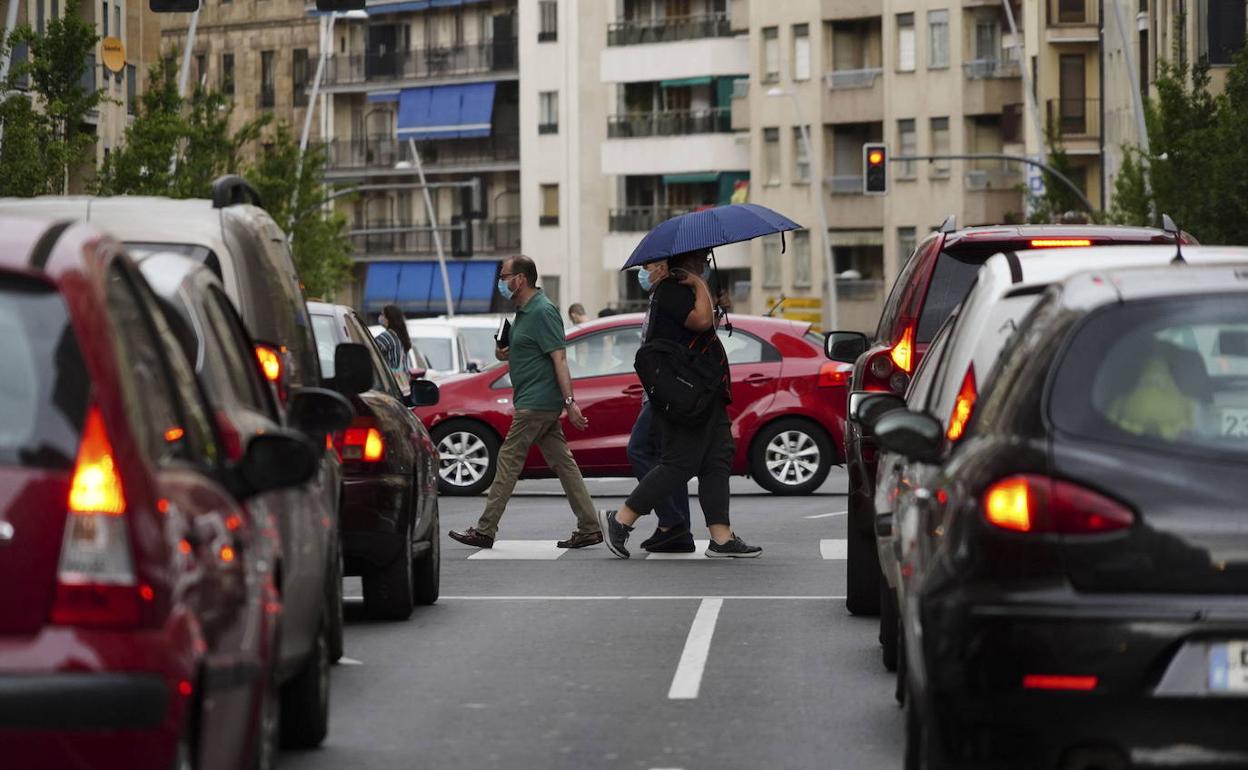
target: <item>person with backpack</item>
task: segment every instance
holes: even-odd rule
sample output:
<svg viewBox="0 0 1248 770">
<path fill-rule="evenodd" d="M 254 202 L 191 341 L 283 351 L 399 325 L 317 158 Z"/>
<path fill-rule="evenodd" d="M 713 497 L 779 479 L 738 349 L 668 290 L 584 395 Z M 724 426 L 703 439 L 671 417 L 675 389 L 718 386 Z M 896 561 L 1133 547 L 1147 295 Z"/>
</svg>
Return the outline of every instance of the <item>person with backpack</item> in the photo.
<svg viewBox="0 0 1248 770">
<path fill-rule="evenodd" d="M 400 308 L 392 303 L 384 306 L 378 322 L 384 327 L 382 333 L 375 338 L 379 350 L 388 368 L 394 377 L 406 402 L 410 397 L 411 379 L 408 368 L 408 360 L 412 346 L 404 315 Z"/>
<path fill-rule="evenodd" d="M 727 356 L 717 336 L 712 294 L 702 275 L 707 253 L 703 249 L 645 263 L 637 275 L 643 290 L 650 293 L 650 306 L 642 327 L 642 347 L 638 350 L 636 367 L 646 389 L 653 430 L 657 433 L 658 463 L 646 473 L 620 510 L 597 512 L 608 549 L 618 558 L 630 558 L 626 543 L 638 519 L 686 492 L 689 479 L 699 478 L 699 501 L 712 540 L 704 555 L 719 558 L 751 558 L 759 556 L 763 548 L 746 544 L 731 528 L 729 516 L 731 463 L 735 448 L 726 406 L 731 400 Z M 678 524 L 661 520 L 657 539 L 679 542 Z"/>
</svg>

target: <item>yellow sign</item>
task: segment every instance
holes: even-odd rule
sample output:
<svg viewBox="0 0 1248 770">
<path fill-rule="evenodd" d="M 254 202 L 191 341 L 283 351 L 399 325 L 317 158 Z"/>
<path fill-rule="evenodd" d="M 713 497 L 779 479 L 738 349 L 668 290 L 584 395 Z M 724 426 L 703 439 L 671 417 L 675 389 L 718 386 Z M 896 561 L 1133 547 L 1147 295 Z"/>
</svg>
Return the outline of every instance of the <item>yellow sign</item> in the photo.
<svg viewBox="0 0 1248 770">
<path fill-rule="evenodd" d="M 791 297 L 784 300 L 784 309 L 811 308 L 817 309 L 822 307 L 822 301 L 820 298 L 806 297 Z"/>
<path fill-rule="evenodd" d="M 121 72 L 125 66 L 125 55 L 124 44 L 120 39 L 111 36 L 104 38 L 101 42 L 101 58 L 104 65 L 110 70 L 115 73 Z"/>
</svg>

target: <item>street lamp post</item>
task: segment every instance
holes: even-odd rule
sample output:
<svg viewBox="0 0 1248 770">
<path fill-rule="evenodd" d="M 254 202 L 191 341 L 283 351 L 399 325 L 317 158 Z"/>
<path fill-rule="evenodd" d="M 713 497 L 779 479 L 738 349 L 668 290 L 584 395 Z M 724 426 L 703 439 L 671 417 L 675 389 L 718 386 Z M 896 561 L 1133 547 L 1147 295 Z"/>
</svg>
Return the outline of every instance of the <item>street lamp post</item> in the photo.
<svg viewBox="0 0 1248 770">
<path fill-rule="evenodd" d="M 435 210 L 424 172 L 422 162 L 417 147 L 415 139 L 409 139 L 409 145 L 423 195 L 426 212 L 431 228 L 431 232 L 440 269 L 446 305 L 446 314 L 448 318 L 454 318 L 454 311 L 448 271 L 446 266 L 444 253 Z"/>
<path fill-rule="evenodd" d="M 831 331 L 836 328 L 838 321 L 838 303 L 835 268 L 829 240 L 829 229 L 823 197 L 824 185 L 822 179 L 811 185 L 814 199 L 814 205 L 819 217 L 820 230 L 819 241 L 824 260 L 825 282 L 825 295 L 823 301 L 822 323 L 824 331 Z M 808 127 L 804 120 L 800 102 L 796 93 L 776 87 L 767 91 L 767 96 L 775 98 L 788 96 L 792 101 L 799 126 L 799 132 L 808 162 L 813 168 L 814 156 L 810 140 Z"/>
</svg>

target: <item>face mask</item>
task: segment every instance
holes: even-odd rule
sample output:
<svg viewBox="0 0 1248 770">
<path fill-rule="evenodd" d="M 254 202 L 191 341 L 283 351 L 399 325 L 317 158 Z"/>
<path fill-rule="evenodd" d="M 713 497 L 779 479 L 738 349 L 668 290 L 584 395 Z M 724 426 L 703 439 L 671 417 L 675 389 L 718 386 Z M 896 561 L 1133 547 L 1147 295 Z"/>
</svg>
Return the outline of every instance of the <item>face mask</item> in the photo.
<svg viewBox="0 0 1248 770">
<path fill-rule="evenodd" d="M 704 267 L 701 276 L 704 281 L 709 281 L 711 274 L 711 266 L 708 262 Z"/>
<path fill-rule="evenodd" d="M 645 292 L 650 292 L 652 285 L 650 274 L 644 267 L 638 271 L 638 279 L 641 289 Z"/>
<path fill-rule="evenodd" d="M 497 286 L 498 291 L 501 296 L 506 299 L 511 299 L 513 295 L 513 291 L 509 286 L 507 279 L 500 278 L 498 281 Z"/>
</svg>

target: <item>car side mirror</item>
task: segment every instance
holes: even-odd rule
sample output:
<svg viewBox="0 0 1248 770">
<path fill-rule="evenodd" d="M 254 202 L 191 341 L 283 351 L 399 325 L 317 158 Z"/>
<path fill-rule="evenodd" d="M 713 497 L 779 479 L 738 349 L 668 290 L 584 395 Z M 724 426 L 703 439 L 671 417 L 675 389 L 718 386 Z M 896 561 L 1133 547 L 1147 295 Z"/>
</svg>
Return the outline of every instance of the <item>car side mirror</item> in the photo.
<svg viewBox="0 0 1248 770">
<path fill-rule="evenodd" d="M 914 461 L 924 463 L 937 463 L 941 458 L 944 436 L 944 432 L 940 423 L 929 415 L 903 409 L 891 411 L 879 417 L 874 428 L 874 434 L 880 446 Z"/>
<path fill-rule="evenodd" d="M 853 363 L 869 348 L 869 341 L 866 335 L 859 332 L 831 331 L 825 334 L 825 356 L 831 360 L 846 363 Z"/>
<path fill-rule="evenodd" d="M 893 393 L 859 391 L 850 393 L 848 409 L 848 418 L 852 421 L 869 430 L 873 430 L 875 423 L 884 415 L 897 409 L 906 409 L 905 399 Z"/>
<path fill-rule="evenodd" d="M 480 362 L 476 359 L 470 359 L 467 364 L 467 372 L 476 373 L 480 371 L 481 367 Z"/>
<path fill-rule="evenodd" d="M 439 385 L 427 379 L 413 379 L 411 383 L 410 400 L 412 407 L 419 407 L 436 405 L 440 397 Z"/>
<path fill-rule="evenodd" d="M 318 472 L 320 459 L 318 448 L 308 437 L 296 431 L 280 429 L 254 436 L 248 443 L 243 458 L 235 469 L 244 492 L 240 497 L 245 498 L 269 491 L 297 486 L 312 480 Z"/>
<path fill-rule="evenodd" d="M 354 395 L 369 390 L 373 387 L 373 366 L 370 352 L 365 345 L 358 343 L 340 343 L 335 347 L 334 362 L 335 376 L 333 380 L 334 389 L 342 393 Z"/>
<path fill-rule="evenodd" d="M 343 430 L 350 424 L 354 416 L 354 410 L 350 402 L 340 394 L 331 390 L 320 388 L 302 388 L 293 393 L 288 406 L 287 415 L 290 426 L 309 436 L 321 438 L 328 434 Z"/>
</svg>

